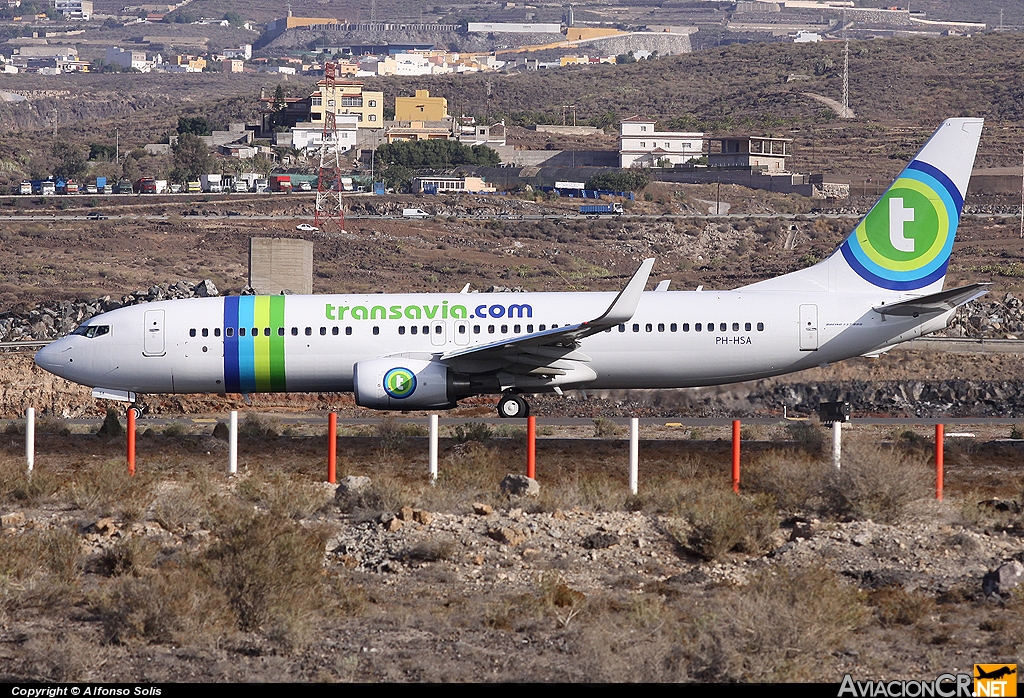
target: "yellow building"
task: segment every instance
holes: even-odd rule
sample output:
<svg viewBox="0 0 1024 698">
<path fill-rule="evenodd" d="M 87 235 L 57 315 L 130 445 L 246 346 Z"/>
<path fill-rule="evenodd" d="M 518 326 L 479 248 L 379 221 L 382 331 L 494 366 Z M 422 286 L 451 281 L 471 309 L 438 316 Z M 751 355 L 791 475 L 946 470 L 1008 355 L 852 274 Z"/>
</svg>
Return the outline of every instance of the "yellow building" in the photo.
<svg viewBox="0 0 1024 698">
<path fill-rule="evenodd" d="M 566 38 L 570 41 L 578 41 L 627 34 L 620 30 L 608 28 L 569 27 L 566 31 Z"/>
<path fill-rule="evenodd" d="M 398 121 L 393 125 L 385 130 L 385 142 L 391 143 L 398 141 L 415 141 L 437 139 L 450 140 L 452 135 L 450 125 L 439 125 L 427 126 L 423 121 L 411 121 L 405 122 Z"/>
<path fill-rule="evenodd" d="M 395 112 L 395 120 L 400 122 L 405 121 L 441 121 L 448 117 L 446 98 L 440 97 L 429 97 L 429 90 L 415 90 L 415 97 L 396 97 Z"/>
<path fill-rule="evenodd" d="M 357 116 L 358 128 L 380 129 L 384 127 L 383 108 L 383 92 L 364 91 L 362 82 L 337 81 L 332 94 L 327 88 L 325 81 L 319 81 L 319 90 L 311 94 L 311 121 L 323 123 L 325 110 L 333 110 L 335 114 L 353 114 Z"/>
</svg>

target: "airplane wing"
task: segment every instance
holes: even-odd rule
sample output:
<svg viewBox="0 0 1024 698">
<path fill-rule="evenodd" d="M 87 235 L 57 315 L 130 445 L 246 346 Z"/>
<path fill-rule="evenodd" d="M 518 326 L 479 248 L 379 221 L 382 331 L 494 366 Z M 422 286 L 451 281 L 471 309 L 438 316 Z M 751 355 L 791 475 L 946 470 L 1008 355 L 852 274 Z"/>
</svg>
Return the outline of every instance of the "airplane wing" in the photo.
<svg viewBox="0 0 1024 698">
<path fill-rule="evenodd" d="M 459 371 L 474 373 L 497 371 L 538 376 L 555 376 L 578 372 L 582 381 L 596 377 L 592 369 L 582 367 L 581 363 L 590 362 L 590 357 L 577 350 L 582 339 L 630 320 L 635 312 L 650 275 L 655 259 L 649 258 L 643 261 L 630 280 L 602 315 L 590 321 L 519 336 L 496 342 L 447 352 L 441 355 L 440 361 Z"/>
<path fill-rule="evenodd" d="M 954 309 L 987 293 L 989 284 L 981 283 L 939 292 L 889 305 L 876 306 L 874 310 L 882 315 L 905 316 L 916 317 L 920 315 L 943 313 Z"/>
</svg>

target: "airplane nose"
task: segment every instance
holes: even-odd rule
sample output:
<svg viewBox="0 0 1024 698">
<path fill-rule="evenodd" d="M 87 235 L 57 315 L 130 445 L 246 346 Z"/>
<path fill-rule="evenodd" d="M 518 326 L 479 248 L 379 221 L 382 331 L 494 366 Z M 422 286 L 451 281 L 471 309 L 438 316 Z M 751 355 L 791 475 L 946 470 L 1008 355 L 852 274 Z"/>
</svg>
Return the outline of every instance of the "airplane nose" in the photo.
<svg viewBox="0 0 1024 698">
<path fill-rule="evenodd" d="M 57 340 L 43 347 L 36 353 L 34 360 L 35 364 L 41 368 L 47 371 L 63 377 L 65 373 L 73 361 L 72 352 L 72 346 L 63 340 Z"/>
</svg>

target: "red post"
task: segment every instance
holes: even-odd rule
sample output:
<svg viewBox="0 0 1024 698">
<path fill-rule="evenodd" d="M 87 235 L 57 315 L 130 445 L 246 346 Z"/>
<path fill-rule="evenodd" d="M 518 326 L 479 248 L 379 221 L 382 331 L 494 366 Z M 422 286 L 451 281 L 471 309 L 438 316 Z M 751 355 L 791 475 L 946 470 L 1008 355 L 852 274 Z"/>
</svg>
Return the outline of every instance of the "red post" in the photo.
<svg viewBox="0 0 1024 698">
<path fill-rule="evenodd" d="M 944 472 L 944 424 L 937 424 L 935 432 L 935 454 L 936 476 L 936 498 L 938 502 L 943 502 Z"/>
<path fill-rule="evenodd" d="M 535 463 L 536 459 L 536 418 L 530 415 L 527 419 L 527 476 L 532 479 L 536 479 Z"/>
<path fill-rule="evenodd" d="M 732 424 L 732 436 L 733 440 L 732 459 L 732 483 L 734 492 L 739 492 L 740 474 L 740 462 L 741 424 L 740 420 L 734 420 Z"/>
<path fill-rule="evenodd" d="M 130 476 L 134 476 L 135 472 L 136 430 L 136 415 L 134 407 L 130 407 L 127 411 L 127 452 L 128 472 Z"/>
<path fill-rule="evenodd" d="M 332 484 L 336 484 L 336 466 L 337 444 L 337 415 L 334 411 L 329 414 L 328 433 L 328 482 Z"/>
</svg>

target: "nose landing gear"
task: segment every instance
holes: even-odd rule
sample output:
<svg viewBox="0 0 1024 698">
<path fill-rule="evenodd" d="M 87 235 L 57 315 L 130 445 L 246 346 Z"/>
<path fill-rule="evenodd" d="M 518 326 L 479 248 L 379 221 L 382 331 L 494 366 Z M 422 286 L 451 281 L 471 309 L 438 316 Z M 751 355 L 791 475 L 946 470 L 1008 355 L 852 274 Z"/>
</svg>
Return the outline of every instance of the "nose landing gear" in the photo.
<svg viewBox="0 0 1024 698">
<path fill-rule="evenodd" d="M 505 418 L 526 418 L 529 414 L 529 405 L 526 400 L 517 394 L 509 393 L 505 393 L 497 405 L 497 410 L 500 417 Z"/>
</svg>

